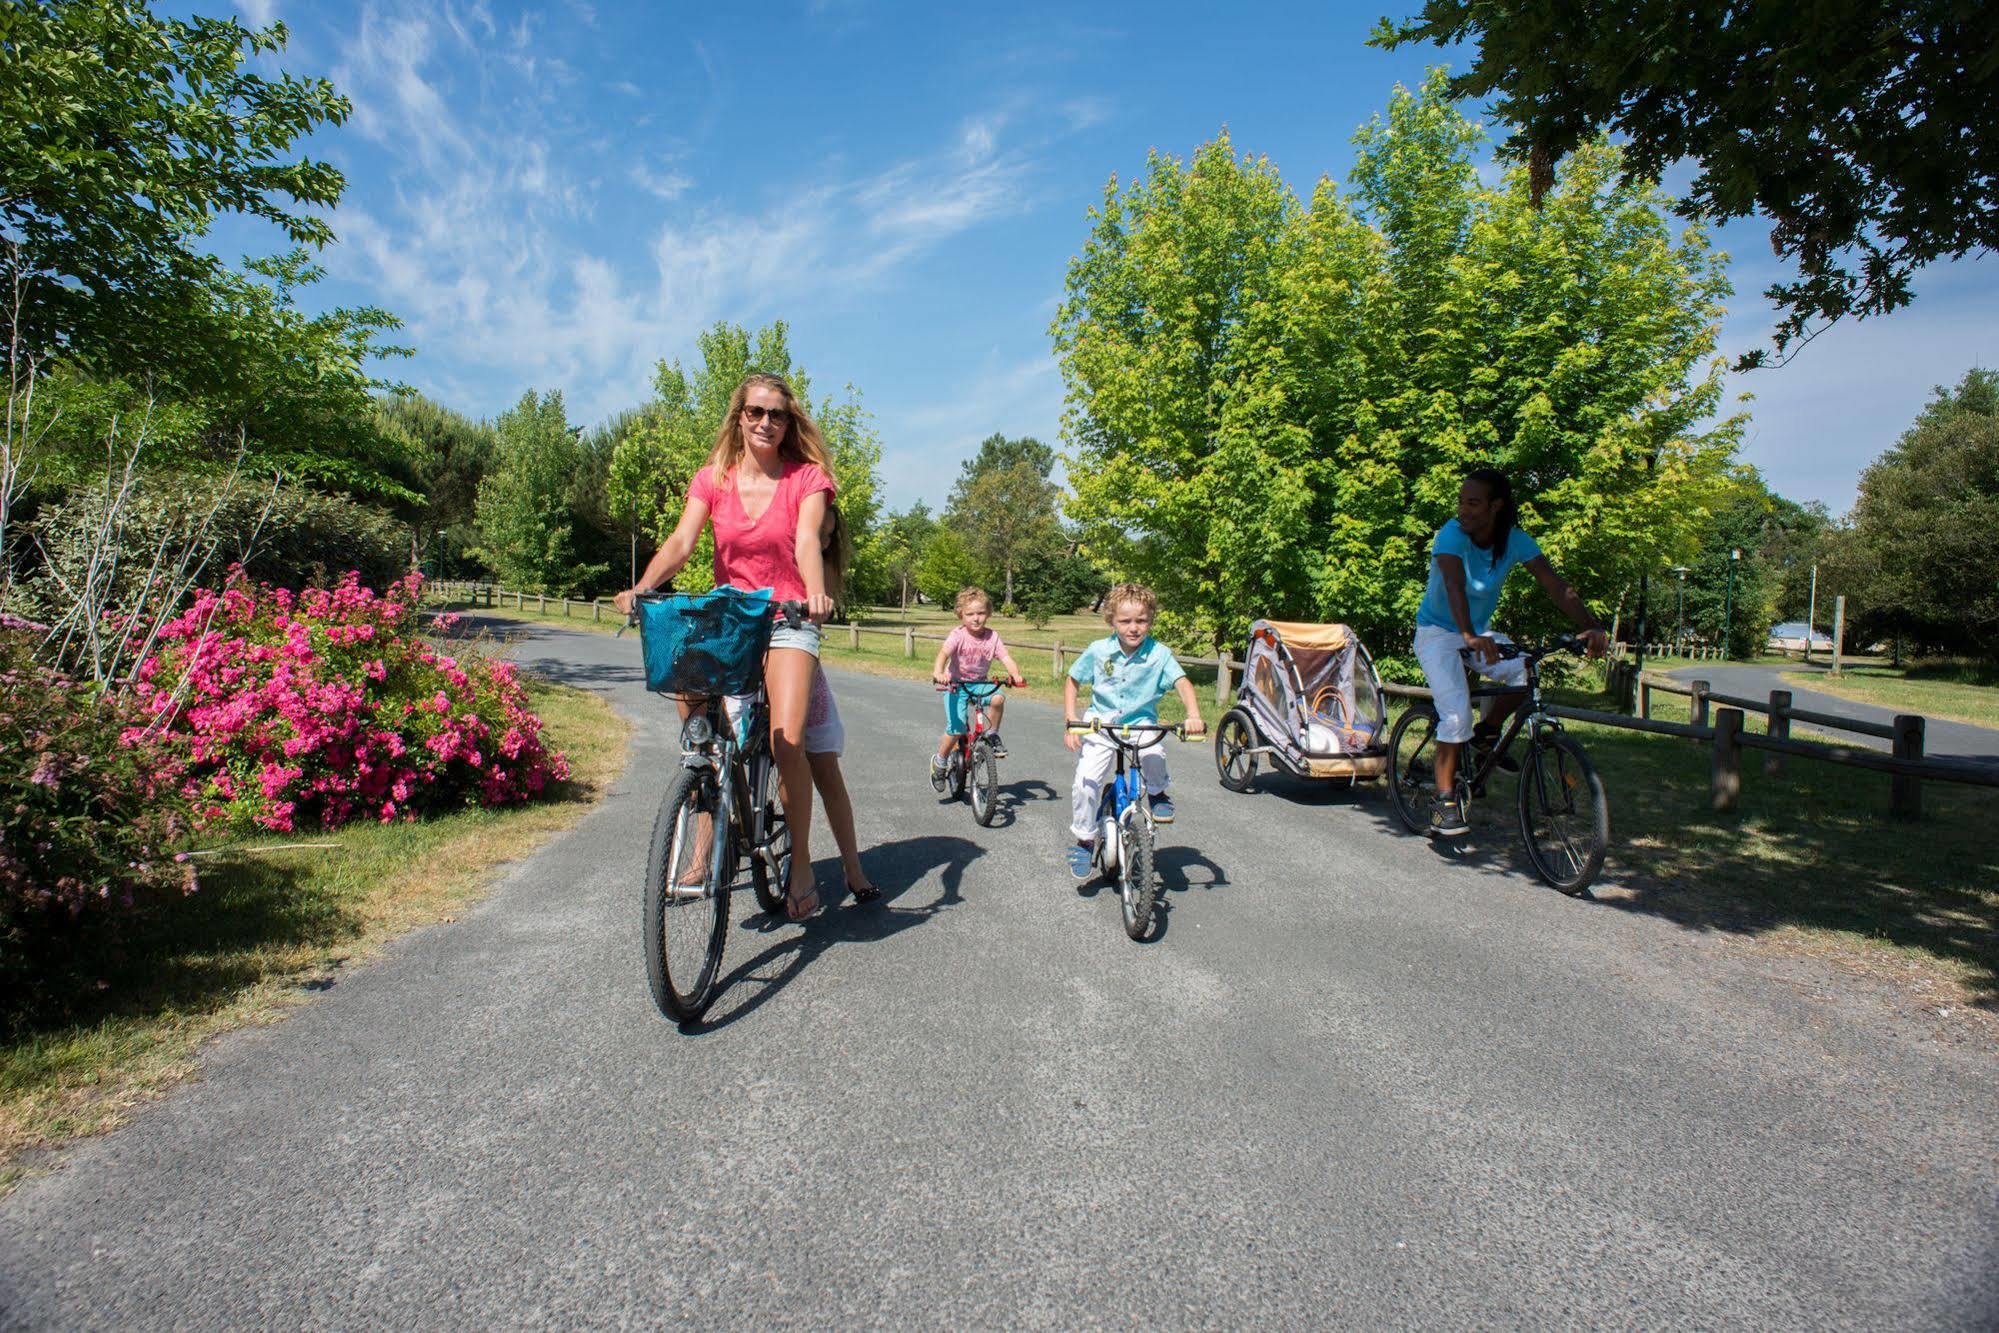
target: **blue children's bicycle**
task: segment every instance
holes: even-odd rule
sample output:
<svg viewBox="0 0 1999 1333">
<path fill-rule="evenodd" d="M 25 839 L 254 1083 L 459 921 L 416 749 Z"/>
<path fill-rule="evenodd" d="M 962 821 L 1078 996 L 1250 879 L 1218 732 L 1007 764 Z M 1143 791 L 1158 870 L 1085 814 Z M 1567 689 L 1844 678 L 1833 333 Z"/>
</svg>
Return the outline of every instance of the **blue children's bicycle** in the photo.
<svg viewBox="0 0 1999 1333">
<path fill-rule="evenodd" d="M 1099 718 L 1066 727 L 1067 732 L 1083 736 L 1102 735 L 1117 748 L 1113 780 L 1104 785 L 1100 802 L 1094 860 L 1098 871 L 1117 882 L 1125 931 L 1132 940 L 1143 940 L 1151 928 L 1156 900 L 1155 825 L 1150 802 L 1145 799 L 1143 777 L 1137 762 L 1139 753 L 1167 735 L 1187 740 L 1184 724 L 1143 723 L 1105 724 Z"/>
</svg>

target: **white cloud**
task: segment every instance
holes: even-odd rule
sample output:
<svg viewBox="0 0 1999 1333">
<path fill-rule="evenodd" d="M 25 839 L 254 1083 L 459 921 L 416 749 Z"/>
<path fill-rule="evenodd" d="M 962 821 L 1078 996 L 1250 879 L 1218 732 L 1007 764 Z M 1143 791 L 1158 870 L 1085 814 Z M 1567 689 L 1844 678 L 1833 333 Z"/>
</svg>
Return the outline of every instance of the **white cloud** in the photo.
<svg viewBox="0 0 1999 1333">
<path fill-rule="evenodd" d="M 248 21 L 255 26 L 262 27 L 267 26 L 278 18 L 277 0 L 235 0 L 236 6 Z"/>
<path fill-rule="evenodd" d="M 664 201 L 671 201 L 686 193 L 693 183 L 689 177 L 668 167 L 662 167 L 656 170 L 642 161 L 632 163 L 627 175 L 632 183 L 653 196 Z"/>
<path fill-rule="evenodd" d="M 990 353 L 984 363 L 961 375 L 941 369 L 936 378 L 944 397 L 898 410 L 884 407 L 877 417 L 883 443 L 884 498 L 889 507 L 900 510 L 919 499 L 939 509 L 957 477 L 962 462 L 974 454 L 980 441 L 996 431 L 1013 437 L 1032 436 L 1057 449 L 1064 392 L 1057 361 L 1042 353 L 1011 364 Z"/>
</svg>

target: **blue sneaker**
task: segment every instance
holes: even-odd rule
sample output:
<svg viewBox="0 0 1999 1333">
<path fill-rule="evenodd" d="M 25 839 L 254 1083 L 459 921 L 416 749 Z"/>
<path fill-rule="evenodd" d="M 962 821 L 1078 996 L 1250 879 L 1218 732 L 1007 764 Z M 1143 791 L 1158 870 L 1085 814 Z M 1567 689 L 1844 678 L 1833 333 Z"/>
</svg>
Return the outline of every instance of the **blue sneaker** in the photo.
<svg viewBox="0 0 1999 1333">
<path fill-rule="evenodd" d="M 1093 847 L 1081 844 L 1072 844 L 1067 851 L 1067 863 L 1074 879 L 1080 881 L 1090 879 L 1095 871 Z"/>
<path fill-rule="evenodd" d="M 1166 792 L 1148 797 L 1154 824 L 1171 824 L 1175 817 L 1175 807 Z"/>
</svg>

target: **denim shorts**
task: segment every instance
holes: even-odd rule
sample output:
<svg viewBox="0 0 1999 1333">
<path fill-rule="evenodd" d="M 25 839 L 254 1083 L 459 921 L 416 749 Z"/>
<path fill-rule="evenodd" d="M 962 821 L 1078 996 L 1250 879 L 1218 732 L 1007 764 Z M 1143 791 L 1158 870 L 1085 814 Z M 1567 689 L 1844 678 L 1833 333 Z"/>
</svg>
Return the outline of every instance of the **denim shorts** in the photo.
<svg viewBox="0 0 1999 1333">
<path fill-rule="evenodd" d="M 770 649 L 784 648 L 801 650 L 811 654 L 816 660 L 820 655 L 822 631 L 820 624 L 810 620 L 803 620 L 795 629 L 780 619 L 774 628 L 768 645 Z"/>
</svg>

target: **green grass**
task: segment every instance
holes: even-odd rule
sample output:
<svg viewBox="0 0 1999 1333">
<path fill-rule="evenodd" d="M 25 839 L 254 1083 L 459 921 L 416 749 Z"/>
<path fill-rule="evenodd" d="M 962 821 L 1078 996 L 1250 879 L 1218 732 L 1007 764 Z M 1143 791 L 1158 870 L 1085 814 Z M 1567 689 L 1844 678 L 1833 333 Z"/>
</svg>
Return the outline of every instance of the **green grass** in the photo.
<svg viewBox="0 0 1999 1333">
<path fill-rule="evenodd" d="M 1785 679 L 1801 686 L 1846 699 L 1927 716 L 1999 729 L 1999 668 L 1965 663 L 1920 663 L 1902 668 L 1883 663 L 1870 663 L 1845 668 L 1841 677 L 1833 678 L 1824 670 L 1796 670 L 1785 673 Z"/>
<path fill-rule="evenodd" d="M 0 1191 L 12 1184 L 42 1151 L 119 1124 L 131 1107 L 172 1085 L 192 1069 L 202 1043 L 228 1029 L 274 1021 L 349 964 L 372 955 L 389 939 L 418 925 L 447 920 L 483 895 L 495 865 L 523 856 L 577 819 L 606 792 L 622 768 L 627 728 L 600 699 L 581 690 L 531 684 L 532 706 L 545 718 L 551 743 L 569 756 L 574 775 L 539 803 L 511 810 L 465 810 L 409 824 L 353 826 L 334 833 L 251 839 L 230 844 L 226 854 L 200 857 L 200 892 L 129 938 L 101 988 L 71 999 L 62 1012 L 29 1017 L 0 1052 Z"/>
<path fill-rule="evenodd" d="M 1761 753 L 1745 750 L 1737 809 L 1722 815 L 1709 809 L 1709 749 L 1699 742 L 1569 722 L 1597 766 L 1611 801 L 1613 842 L 1605 875 L 1625 885 L 1599 895 L 1615 907 L 1663 917 L 1691 930 L 1723 934 L 1778 951 L 1825 958 L 1868 975 L 1891 979 L 1933 1006 L 1968 1005 L 1999 1011 L 1999 840 L 1999 789 L 1926 783 L 1923 819 L 1911 824 L 1890 818 L 1888 776 L 1801 758 L 1786 758 L 1783 776 L 1765 776 Z M 1475 810 L 1474 821 L 1491 844 L 1518 849 L 1514 782 L 1502 777 Z M 1655 694 L 1655 717 L 1687 721 L 1687 700 Z M 1605 699 L 1576 694 L 1568 702 L 1608 711 Z"/>
</svg>

